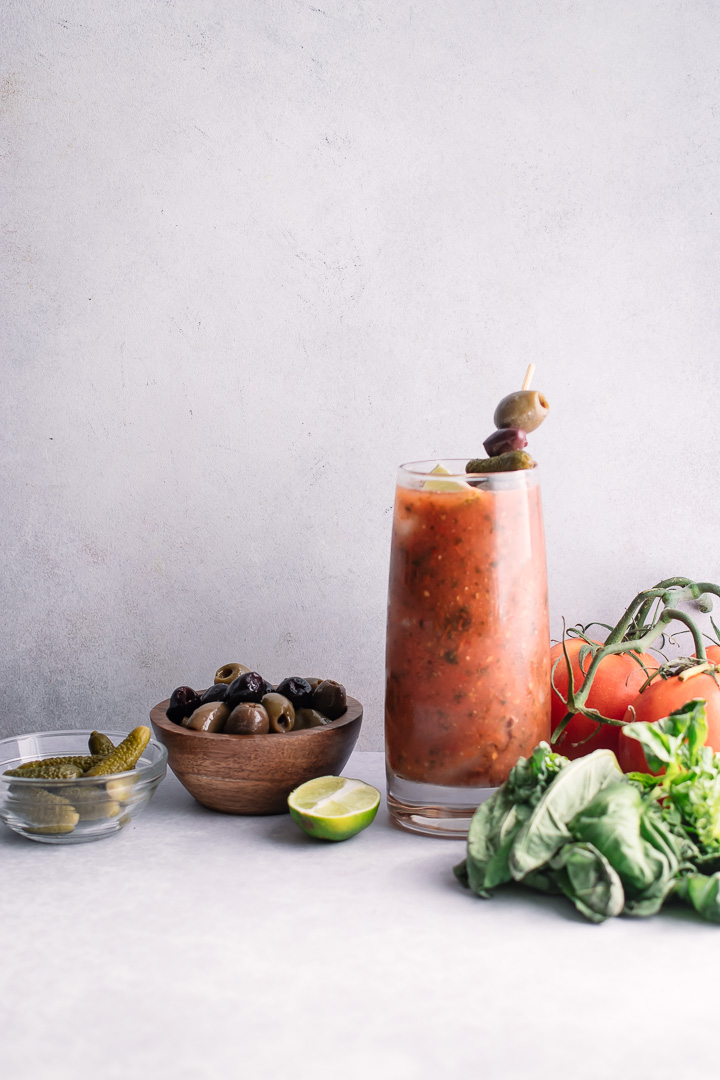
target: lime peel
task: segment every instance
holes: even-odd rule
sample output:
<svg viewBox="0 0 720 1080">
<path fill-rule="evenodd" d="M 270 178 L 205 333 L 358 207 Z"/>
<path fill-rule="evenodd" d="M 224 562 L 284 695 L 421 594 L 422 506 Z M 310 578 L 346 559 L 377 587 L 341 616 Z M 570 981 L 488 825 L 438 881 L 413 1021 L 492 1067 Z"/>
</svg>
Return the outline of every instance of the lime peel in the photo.
<svg viewBox="0 0 720 1080">
<path fill-rule="evenodd" d="M 341 777 L 326 776 L 309 781 L 294 790 L 288 797 L 288 806 L 293 819 L 307 834 L 324 839 L 337 841 L 347 839 L 355 835 L 371 824 L 375 817 L 380 803 L 380 792 L 375 788 L 359 780 Z"/>
</svg>

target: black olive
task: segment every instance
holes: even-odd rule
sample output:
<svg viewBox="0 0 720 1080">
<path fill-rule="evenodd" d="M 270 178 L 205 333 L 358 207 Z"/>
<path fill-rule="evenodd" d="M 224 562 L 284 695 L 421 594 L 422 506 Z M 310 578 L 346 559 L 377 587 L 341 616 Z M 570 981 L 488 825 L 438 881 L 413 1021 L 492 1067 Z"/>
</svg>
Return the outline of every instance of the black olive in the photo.
<svg viewBox="0 0 720 1080">
<path fill-rule="evenodd" d="M 201 703 L 200 698 L 194 689 L 187 686 L 182 686 L 175 689 L 172 693 L 169 705 L 166 711 L 166 715 L 170 721 L 177 724 L 181 724 L 182 720 L 193 712 Z"/>
<path fill-rule="evenodd" d="M 222 683 L 218 683 L 211 686 L 202 693 L 200 700 L 201 704 L 205 704 L 211 702 L 219 702 L 227 700 L 228 685 Z"/>
<path fill-rule="evenodd" d="M 505 452 L 524 449 L 527 445 L 527 437 L 525 431 L 519 428 L 509 427 L 497 430 L 484 441 L 483 446 L 489 457 L 497 456 Z"/>
<path fill-rule="evenodd" d="M 264 695 L 274 689 L 258 672 L 250 671 L 242 674 L 227 687 L 227 696 L 225 700 L 233 710 L 239 703 L 248 702 L 260 703 Z"/>
<path fill-rule="evenodd" d="M 313 689 L 308 681 L 298 676 L 285 678 L 277 687 L 277 692 L 287 698 L 297 708 L 309 707 Z"/>
<path fill-rule="evenodd" d="M 332 680 L 325 680 L 314 689 L 312 696 L 312 708 L 332 720 L 339 718 L 346 710 L 347 706 L 346 691 L 342 685 Z"/>
</svg>

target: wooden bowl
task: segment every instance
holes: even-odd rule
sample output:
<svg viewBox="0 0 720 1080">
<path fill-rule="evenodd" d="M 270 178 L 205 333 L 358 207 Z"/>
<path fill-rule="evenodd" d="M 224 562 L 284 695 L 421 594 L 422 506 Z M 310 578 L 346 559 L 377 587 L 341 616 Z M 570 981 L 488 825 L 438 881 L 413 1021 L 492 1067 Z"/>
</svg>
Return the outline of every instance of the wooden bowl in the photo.
<svg viewBox="0 0 720 1080">
<path fill-rule="evenodd" d="M 287 797 L 294 788 L 308 780 L 325 775 L 339 775 L 354 747 L 361 727 L 363 711 L 358 701 L 348 696 L 346 713 L 327 726 L 289 732 L 261 735 L 231 735 L 197 732 L 172 723 L 166 716 L 169 699 L 157 704 L 149 714 L 156 738 L 167 748 L 169 766 L 186 789 L 202 805 L 221 812 L 248 815 L 287 813 Z"/>
</svg>

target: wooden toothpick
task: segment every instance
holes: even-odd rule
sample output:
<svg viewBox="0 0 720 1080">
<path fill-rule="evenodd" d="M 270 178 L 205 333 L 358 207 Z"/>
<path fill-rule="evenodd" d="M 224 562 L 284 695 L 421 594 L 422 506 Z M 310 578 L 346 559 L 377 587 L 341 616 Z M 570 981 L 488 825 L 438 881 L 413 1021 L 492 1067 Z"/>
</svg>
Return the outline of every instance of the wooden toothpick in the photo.
<svg viewBox="0 0 720 1080">
<path fill-rule="evenodd" d="M 522 391 L 529 390 L 530 386 L 535 370 L 535 365 L 531 362 L 528 366 L 524 381 L 522 387 Z"/>
</svg>

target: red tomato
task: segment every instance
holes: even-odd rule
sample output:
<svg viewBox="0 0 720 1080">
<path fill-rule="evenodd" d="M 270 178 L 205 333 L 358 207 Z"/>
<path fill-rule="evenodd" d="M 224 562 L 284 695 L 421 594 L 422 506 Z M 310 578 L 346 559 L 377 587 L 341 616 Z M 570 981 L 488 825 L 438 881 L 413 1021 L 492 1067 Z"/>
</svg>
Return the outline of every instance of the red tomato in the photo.
<svg viewBox="0 0 720 1080">
<path fill-rule="evenodd" d="M 648 676 L 641 666 L 627 654 L 608 655 L 599 665 L 586 703 L 589 708 L 595 708 L 604 716 L 618 720 L 622 720 L 629 704 L 636 698 L 639 689 Z M 572 759 L 584 756 L 598 748 L 607 748 L 617 751 L 620 729 L 604 724 L 597 733 L 586 742 L 580 742 L 597 729 L 597 722 L 578 714 L 573 717 L 557 744 L 553 744 L 555 749 Z M 561 642 L 551 648 L 551 670 L 559 657 L 553 676 L 554 687 L 551 694 L 551 723 L 553 731 L 566 713 L 566 706 L 559 693 L 567 697 L 568 680 L 567 667 Z M 579 689 L 593 657 L 587 654 L 580 669 L 579 653 L 585 642 L 577 638 L 568 638 L 565 642 L 573 673 L 575 691 Z M 639 657 L 651 671 L 657 666 L 656 660 L 647 653 Z"/>
<path fill-rule="evenodd" d="M 706 655 L 708 661 L 714 664 L 720 664 L 720 645 L 712 645 L 707 647 L 706 648 Z"/>
<path fill-rule="evenodd" d="M 637 696 L 622 719 L 628 722 L 652 722 L 664 718 L 687 702 L 698 698 L 705 699 L 708 734 L 706 742 L 715 752 L 720 751 L 720 686 L 711 675 L 703 674 L 682 681 L 678 675 L 664 680 L 659 677 Z M 618 757 L 619 763 L 625 772 L 634 771 L 649 772 L 642 746 L 636 740 L 623 736 L 619 739 Z"/>
</svg>

